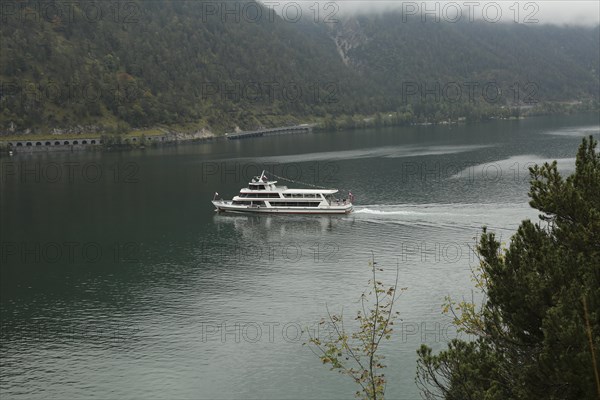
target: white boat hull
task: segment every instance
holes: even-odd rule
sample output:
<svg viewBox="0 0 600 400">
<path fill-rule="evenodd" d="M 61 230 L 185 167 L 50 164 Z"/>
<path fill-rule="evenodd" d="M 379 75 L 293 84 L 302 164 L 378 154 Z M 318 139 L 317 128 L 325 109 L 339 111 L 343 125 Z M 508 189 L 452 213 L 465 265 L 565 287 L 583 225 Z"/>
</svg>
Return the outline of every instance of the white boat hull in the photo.
<svg viewBox="0 0 600 400">
<path fill-rule="evenodd" d="M 351 203 L 347 203 L 343 204 L 313 207 L 297 207 L 275 206 L 261 206 L 239 205 L 233 205 L 231 201 L 226 201 L 221 200 L 212 202 L 216 209 L 215 211 L 222 212 L 249 213 L 287 214 L 347 214 L 352 212 L 353 206 Z"/>
</svg>

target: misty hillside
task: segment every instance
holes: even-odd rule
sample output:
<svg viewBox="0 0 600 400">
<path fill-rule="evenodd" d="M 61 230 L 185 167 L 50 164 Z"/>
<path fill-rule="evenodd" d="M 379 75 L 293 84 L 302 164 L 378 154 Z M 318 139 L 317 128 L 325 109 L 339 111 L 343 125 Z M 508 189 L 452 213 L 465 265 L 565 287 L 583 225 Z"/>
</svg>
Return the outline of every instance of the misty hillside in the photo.
<svg viewBox="0 0 600 400">
<path fill-rule="evenodd" d="M 354 18 L 334 27 L 335 37 L 346 45 L 342 50 L 348 63 L 368 77 L 395 90 L 400 90 L 403 82 L 430 82 L 430 86 L 437 82 L 442 86 L 449 82 L 495 82 L 505 90 L 517 84 L 534 83 L 537 88 L 536 97 L 545 100 L 559 100 L 594 97 L 598 97 L 599 83 L 600 31 L 596 28 L 521 25 L 517 24 L 491 24 L 482 22 L 444 23 L 422 23 L 416 20 L 400 23 L 402 17 L 397 14 L 388 14 L 383 16 Z"/>
<path fill-rule="evenodd" d="M 272 21 L 265 17 L 256 22 L 227 20 L 204 16 L 200 1 L 134 1 L 135 18 L 108 16 L 91 22 L 85 17 L 84 2 L 73 6 L 73 15 L 46 14 L 41 19 L 9 17 L 0 27 L 1 60 L 0 75 L 2 82 L 0 130 L 6 132 L 31 127 L 46 128 L 82 125 L 146 127 L 192 123 L 220 132 L 239 126 L 245 128 L 309 120 L 316 117 L 363 114 L 397 110 L 407 104 L 433 100 L 404 93 L 408 81 L 420 87 L 451 82 L 493 82 L 504 91 L 497 104 L 511 104 L 532 96 L 535 100 L 565 101 L 599 97 L 599 28 L 473 24 L 400 23 L 400 18 L 392 14 L 382 17 L 355 17 L 328 25 L 305 21 L 290 23 L 276 17 Z M 36 10 L 36 1 L 22 1 L 22 6 Z M 510 90 L 518 86 L 518 99 Z"/>
</svg>

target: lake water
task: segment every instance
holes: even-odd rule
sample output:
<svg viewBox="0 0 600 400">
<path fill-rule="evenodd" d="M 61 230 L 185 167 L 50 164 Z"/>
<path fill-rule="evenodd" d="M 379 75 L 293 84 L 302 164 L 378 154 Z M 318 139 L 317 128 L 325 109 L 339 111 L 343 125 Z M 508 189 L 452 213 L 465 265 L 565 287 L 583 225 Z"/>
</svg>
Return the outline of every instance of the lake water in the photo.
<svg viewBox="0 0 600 400">
<path fill-rule="evenodd" d="M 1 159 L 0 213 L 1 255 L 0 282 L 0 396 L 4 398 L 229 398 L 242 399 L 351 398 L 357 389 L 349 378 L 330 372 L 306 346 L 307 330 L 322 337 L 327 331 L 317 323 L 328 313 L 344 310 L 349 326 L 370 277 L 368 262 L 373 255 L 384 271 L 379 277 L 391 285 L 398 268 L 400 285 L 407 288 L 396 305 L 401 314 L 392 340 L 382 348 L 387 366 L 387 398 L 418 399 L 415 383 L 416 350 L 422 342 L 440 350 L 456 334 L 440 309 L 446 295 L 459 300 L 474 297 L 471 269 L 477 261 L 470 249 L 484 224 L 507 241 L 523 218 L 538 218 L 528 205 L 528 165 L 556 159 L 562 172 L 573 172 L 576 151 L 583 135 L 600 136 L 599 116 L 582 115 L 496 122 L 464 126 L 411 127 L 297 135 L 160 148 L 121 153 L 75 153 L 33 154 Z M 261 170 L 312 184 L 353 191 L 356 211 L 348 216 L 272 216 L 216 215 L 210 202 L 215 191 L 229 199 Z"/>
</svg>

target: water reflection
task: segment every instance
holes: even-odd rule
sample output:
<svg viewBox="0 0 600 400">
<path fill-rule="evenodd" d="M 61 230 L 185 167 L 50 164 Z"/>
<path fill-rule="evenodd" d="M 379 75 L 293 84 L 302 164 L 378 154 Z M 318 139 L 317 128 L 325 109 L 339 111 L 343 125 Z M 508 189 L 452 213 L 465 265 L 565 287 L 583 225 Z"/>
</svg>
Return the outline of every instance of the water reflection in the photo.
<svg viewBox="0 0 600 400">
<path fill-rule="evenodd" d="M 341 224 L 354 219 L 353 216 L 339 216 L 319 215 L 309 216 L 287 215 L 254 215 L 232 214 L 216 214 L 213 219 L 218 230 L 231 226 L 243 237 L 253 241 L 258 237 L 266 239 L 281 238 L 289 239 L 298 235 L 304 236 L 313 234 L 317 237 L 327 232 L 333 232 Z"/>
<path fill-rule="evenodd" d="M 20 159 L 28 168 L 66 162 L 94 162 L 107 167 L 135 162 L 140 166 L 139 183 L 58 183 L 10 180 L 0 185 L 1 230 L 10 245 L 48 248 L 48 243 L 97 243 L 104 255 L 94 263 L 81 258 L 51 263 L 41 251 L 40 256 L 0 253 L 0 395 L 5 398 L 351 398 L 355 389 L 352 383 L 327 372 L 300 341 L 289 342 L 280 333 L 286 323 L 306 325 L 320 320 L 329 304 L 333 310 L 352 310 L 370 275 L 368 264 L 373 252 L 384 269 L 382 280 L 392 279 L 399 263 L 402 285 L 409 288 L 399 304 L 404 324 L 391 344 L 389 398 L 418 399 L 414 382 L 415 349 L 424 342 L 441 349 L 448 340 L 439 308 L 446 295 L 471 298 L 472 244 L 484 224 L 507 240 L 523 218 L 538 218 L 527 204 L 528 166 L 531 162 L 559 159 L 567 174 L 572 168 L 572 160 L 583 134 L 598 134 L 598 118 L 575 116 L 523 120 L 448 128 L 418 127 L 266 138 L 241 143 L 226 142 L 151 150 L 142 153 L 38 155 Z M 278 155 L 279 162 L 297 161 L 300 171 L 323 171 L 322 165 L 310 160 L 340 152 L 342 157 L 333 161 L 335 186 L 350 187 L 359 196 L 354 213 L 344 216 L 214 214 L 209 202 L 215 190 L 232 194 L 248 181 L 243 177 L 214 175 L 203 181 L 199 163 L 220 160 L 261 159 Z M 277 340 L 244 341 L 234 329 L 235 324 L 279 324 Z M 203 327 L 226 323 L 225 337 L 215 333 L 210 341 L 203 341 Z M 468 165 L 468 170 L 450 167 Z"/>
</svg>

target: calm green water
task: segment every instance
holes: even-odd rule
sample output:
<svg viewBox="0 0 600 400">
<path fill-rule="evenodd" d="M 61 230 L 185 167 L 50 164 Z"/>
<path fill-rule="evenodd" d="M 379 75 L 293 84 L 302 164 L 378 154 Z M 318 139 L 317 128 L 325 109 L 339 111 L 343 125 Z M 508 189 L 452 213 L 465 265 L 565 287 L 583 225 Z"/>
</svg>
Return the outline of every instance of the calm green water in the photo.
<svg viewBox="0 0 600 400">
<path fill-rule="evenodd" d="M 0 391 L 1 398 L 351 398 L 356 389 L 350 380 L 327 370 L 303 343 L 307 340 L 306 328 L 321 336 L 327 332 L 317 324 L 328 308 L 352 315 L 369 278 L 368 262 L 372 253 L 386 270 L 380 278 L 391 283 L 398 264 L 401 285 L 408 287 L 398 303 L 401 316 L 394 339 L 385 346 L 389 398 L 419 399 L 414 383 L 416 350 L 422 342 L 439 349 L 456 335 L 439 309 L 446 295 L 471 298 L 470 267 L 476 263 L 469 249 L 484 224 L 507 240 L 523 218 L 535 218 L 537 213 L 527 208 L 527 168 L 529 164 L 558 158 L 560 169 L 567 173 L 574 169 L 574 155 L 583 135 L 600 136 L 598 116 L 572 116 L 496 122 L 472 126 L 399 128 L 263 138 L 254 140 L 182 146 L 127 153 L 27 155 L 0 159 L 1 276 Z M 350 189 L 356 197 L 356 212 L 347 216 L 216 216 L 210 202 L 216 190 L 225 198 L 231 197 L 261 168 L 312 184 Z"/>
</svg>

